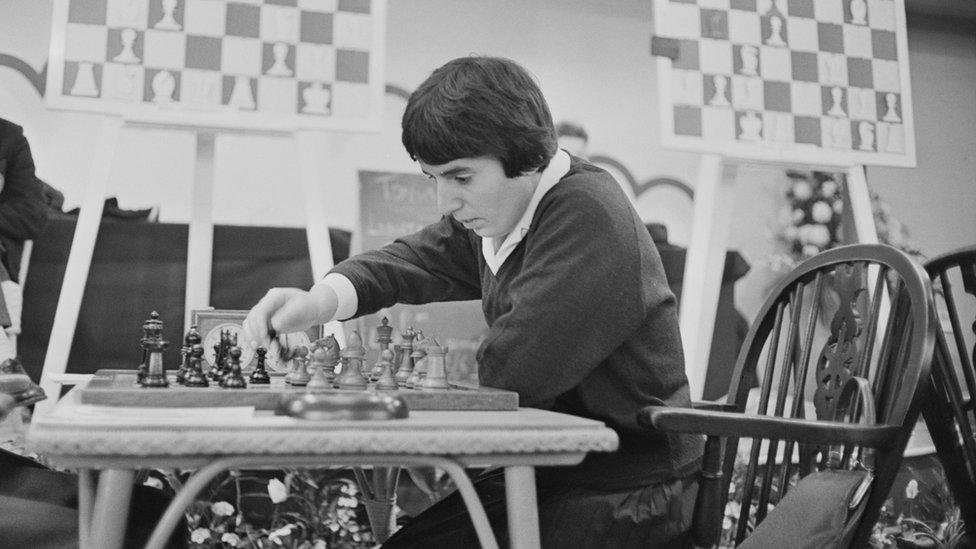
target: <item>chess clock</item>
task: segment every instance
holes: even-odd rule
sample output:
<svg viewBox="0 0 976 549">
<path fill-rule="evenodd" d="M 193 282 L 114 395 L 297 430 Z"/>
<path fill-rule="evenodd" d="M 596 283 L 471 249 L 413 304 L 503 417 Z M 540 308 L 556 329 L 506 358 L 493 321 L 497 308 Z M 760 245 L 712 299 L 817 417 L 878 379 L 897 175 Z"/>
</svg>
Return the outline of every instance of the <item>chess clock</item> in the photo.
<svg viewBox="0 0 976 549">
<path fill-rule="evenodd" d="M 204 349 L 204 357 L 208 368 L 213 366 L 216 356 L 214 347 L 220 343 L 222 331 L 232 338 L 237 338 L 237 344 L 242 351 L 241 360 L 242 369 L 248 370 L 253 367 L 256 359 L 255 349 L 249 341 L 243 341 L 242 326 L 248 310 L 201 309 L 191 311 L 191 323 L 196 326 L 201 336 Z M 318 339 L 320 327 L 316 326 L 305 332 L 298 332 L 279 336 L 270 344 L 266 358 L 265 367 L 270 372 L 288 372 L 291 348 L 298 346 L 311 346 L 311 341 Z"/>
</svg>

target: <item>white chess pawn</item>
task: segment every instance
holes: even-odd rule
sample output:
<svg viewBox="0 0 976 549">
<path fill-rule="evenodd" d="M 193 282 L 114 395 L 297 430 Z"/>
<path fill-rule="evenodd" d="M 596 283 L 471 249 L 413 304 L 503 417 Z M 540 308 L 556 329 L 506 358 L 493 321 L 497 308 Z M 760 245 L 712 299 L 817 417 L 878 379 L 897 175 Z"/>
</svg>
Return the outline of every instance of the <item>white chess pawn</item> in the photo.
<svg viewBox="0 0 976 549">
<path fill-rule="evenodd" d="M 859 149 L 865 151 L 874 151 L 874 126 L 869 122 L 865 121 L 861 121 L 858 126 L 858 131 L 860 143 Z"/>
<path fill-rule="evenodd" d="M 778 16 L 770 16 L 770 24 L 771 30 L 769 38 L 766 39 L 765 44 L 772 46 L 785 46 L 786 44 L 781 35 L 783 20 Z"/>
<path fill-rule="evenodd" d="M 762 127 L 762 120 L 757 116 L 755 112 L 750 111 L 739 119 L 739 124 L 741 132 L 739 136 L 740 140 L 756 141 L 760 139 Z"/>
<path fill-rule="evenodd" d="M 93 63 L 89 62 L 79 62 L 76 77 L 69 94 L 74 96 L 97 97 L 99 93 L 95 80 Z"/>
<path fill-rule="evenodd" d="M 175 77 L 168 71 L 162 70 L 153 76 L 151 83 L 151 88 L 153 92 L 153 96 L 152 100 L 156 103 L 163 104 L 173 102 L 173 95 L 176 85 Z"/>
<path fill-rule="evenodd" d="M 838 117 L 846 117 L 846 115 L 841 104 L 842 103 L 843 91 L 840 87 L 836 87 L 831 88 L 831 93 L 832 105 L 828 111 L 828 115 Z"/>
<path fill-rule="evenodd" d="M 120 37 L 122 45 L 122 50 L 119 54 L 115 56 L 113 60 L 120 63 L 139 63 L 140 59 L 134 54 L 134 45 L 137 35 L 136 31 L 130 28 L 126 28 L 121 31 Z"/>
<path fill-rule="evenodd" d="M 265 74 L 276 76 L 292 76 L 292 71 L 287 65 L 286 59 L 288 51 L 288 45 L 283 42 L 276 42 L 272 47 L 272 51 L 274 59 L 273 64 Z"/>
<path fill-rule="evenodd" d="M 229 99 L 228 104 L 233 107 L 243 110 L 252 110 L 256 108 L 255 102 L 250 84 L 250 78 L 238 74 L 235 78 L 234 86 Z"/>
<path fill-rule="evenodd" d="M 851 24 L 862 25 L 866 25 L 867 5 L 865 0 L 850 0 Z"/>
<path fill-rule="evenodd" d="M 747 45 L 740 48 L 740 58 L 742 65 L 740 72 L 741 74 L 749 76 L 756 76 L 758 73 L 758 63 L 759 65 L 758 51 L 755 46 Z"/>
<path fill-rule="evenodd" d="M 712 98 L 710 99 L 709 104 L 713 106 L 729 106 L 730 103 L 726 96 L 728 80 L 725 75 L 718 74 L 713 76 L 713 81 L 715 89 L 715 92 Z"/>
<path fill-rule="evenodd" d="M 330 114 L 329 102 L 331 98 L 331 91 L 323 86 L 322 82 L 315 82 L 303 90 L 302 95 L 305 104 L 302 108 L 302 113 L 317 114 Z"/>
<path fill-rule="evenodd" d="M 886 107 L 886 111 L 882 119 L 883 121 L 890 122 L 901 122 L 901 118 L 897 115 L 896 102 L 897 98 L 895 94 L 890 92 L 885 95 Z"/>
<path fill-rule="evenodd" d="M 181 30 L 181 25 L 175 20 L 174 13 L 178 4 L 178 0 L 162 0 L 163 16 L 154 26 L 155 29 L 166 30 Z"/>
</svg>

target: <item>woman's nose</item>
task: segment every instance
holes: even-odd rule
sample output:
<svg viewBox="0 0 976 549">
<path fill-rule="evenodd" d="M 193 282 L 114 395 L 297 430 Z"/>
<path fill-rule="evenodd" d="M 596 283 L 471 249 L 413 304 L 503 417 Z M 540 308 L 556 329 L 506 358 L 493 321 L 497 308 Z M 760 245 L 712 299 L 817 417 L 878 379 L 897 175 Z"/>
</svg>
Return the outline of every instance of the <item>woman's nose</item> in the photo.
<svg viewBox="0 0 976 549">
<path fill-rule="evenodd" d="M 457 195 L 448 183 L 437 181 L 437 194 L 438 208 L 441 215 L 451 215 L 461 207 L 461 202 Z"/>
</svg>

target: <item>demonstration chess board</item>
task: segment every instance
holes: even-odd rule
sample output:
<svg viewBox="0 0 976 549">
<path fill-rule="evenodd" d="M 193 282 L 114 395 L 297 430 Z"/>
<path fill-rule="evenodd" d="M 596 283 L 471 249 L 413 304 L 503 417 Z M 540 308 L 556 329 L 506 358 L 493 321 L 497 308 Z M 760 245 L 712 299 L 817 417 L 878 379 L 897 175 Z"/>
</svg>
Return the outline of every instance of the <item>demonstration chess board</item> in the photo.
<svg viewBox="0 0 976 549">
<path fill-rule="evenodd" d="M 104 369 L 97 371 L 87 385 L 79 388 L 81 401 L 85 404 L 117 406 L 160 407 L 196 407 L 253 406 L 259 410 L 272 410 L 276 408 L 282 394 L 293 394 L 297 392 L 306 392 L 306 387 L 286 385 L 282 375 L 271 375 L 271 383 L 267 385 L 249 384 L 245 389 L 226 389 L 212 383 L 210 387 L 190 388 L 175 383 L 175 375 L 168 376 L 169 388 L 143 387 L 136 383 L 136 372 L 132 370 L 118 370 Z M 412 389 L 402 388 L 396 391 L 377 391 L 378 393 L 402 397 L 409 410 L 481 410 L 510 411 L 518 409 L 518 396 L 515 392 L 464 384 L 452 383 L 449 389 Z M 319 393 L 348 394 L 362 391 L 333 389 L 314 392 Z M 366 391 L 376 391 L 372 383 Z"/>
<path fill-rule="evenodd" d="M 722 154 L 734 158 L 836 165 L 916 165 L 903 0 L 655 0 L 655 34 L 664 40 L 658 70 L 663 145 L 670 147 Z"/>
<path fill-rule="evenodd" d="M 55 9 L 46 98 L 52 107 L 119 113 L 134 119 L 202 125 L 237 126 L 270 129 L 301 127 L 355 128 L 380 119 L 384 80 L 382 76 L 385 0 L 57 0 Z"/>
</svg>

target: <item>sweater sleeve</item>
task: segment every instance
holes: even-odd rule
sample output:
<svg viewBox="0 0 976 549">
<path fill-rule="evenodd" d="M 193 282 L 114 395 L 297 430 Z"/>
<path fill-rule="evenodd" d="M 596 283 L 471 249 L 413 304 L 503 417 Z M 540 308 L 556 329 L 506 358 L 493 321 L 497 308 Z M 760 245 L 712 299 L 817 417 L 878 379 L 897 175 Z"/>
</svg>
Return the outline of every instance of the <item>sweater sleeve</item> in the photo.
<svg viewBox="0 0 976 549">
<path fill-rule="evenodd" d="M 434 302 L 479 299 L 481 295 L 478 271 L 478 252 L 472 245 L 466 231 L 447 216 L 413 234 L 402 237 L 378 250 L 364 252 L 338 264 L 331 270 L 347 277 L 356 289 L 358 304 L 356 316 L 362 316 L 397 303 L 414 304 Z"/>
<path fill-rule="evenodd" d="M 10 141 L 5 158 L 6 167 L 3 171 L 3 187 L 0 193 L 0 235 L 16 241 L 20 241 L 35 238 L 40 234 L 47 222 L 47 209 L 40 183 L 36 178 L 34 164 L 29 145 L 20 128 L 10 125 L 15 129 L 7 132 Z"/>
<path fill-rule="evenodd" d="M 641 325 L 644 307 L 641 287 L 640 252 L 632 215 L 620 202 L 602 198 L 597 187 L 578 186 L 577 191 L 559 194 L 562 198 L 545 201 L 537 213 L 535 226 L 526 237 L 524 267 L 511 284 L 511 308 L 495 320 L 479 353 L 479 377 L 484 385 L 518 391 L 522 405 L 549 408 L 558 396 L 578 385 Z"/>
</svg>

